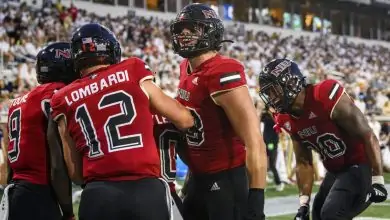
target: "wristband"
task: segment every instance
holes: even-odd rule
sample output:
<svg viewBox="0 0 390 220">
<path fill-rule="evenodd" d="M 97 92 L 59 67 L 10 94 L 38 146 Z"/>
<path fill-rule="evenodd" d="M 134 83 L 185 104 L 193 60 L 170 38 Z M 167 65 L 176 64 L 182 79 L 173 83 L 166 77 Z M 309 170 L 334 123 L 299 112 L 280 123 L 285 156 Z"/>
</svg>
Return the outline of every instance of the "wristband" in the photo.
<svg viewBox="0 0 390 220">
<path fill-rule="evenodd" d="M 384 185 L 384 177 L 382 176 L 372 176 L 372 184 L 379 184 Z"/>
<path fill-rule="evenodd" d="M 256 188 L 250 188 L 249 191 L 248 199 L 251 204 L 255 204 L 256 207 L 264 207 L 264 189 Z"/>
<path fill-rule="evenodd" d="M 248 219 L 260 219 L 258 218 L 264 219 L 264 189 L 256 188 L 251 188 L 249 189 L 248 200 L 248 216 L 252 216 Z"/>
<path fill-rule="evenodd" d="M 249 191 L 249 197 L 251 197 L 251 195 L 255 195 L 261 198 L 262 196 L 264 199 L 264 189 L 256 188 L 250 188 Z"/>
<path fill-rule="evenodd" d="M 310 197 L 306 195 L 301 195 L 300 197 L 299 195 L 299 200 L 300 206 L 308 205 L 310 200 Z"/>
</svg>

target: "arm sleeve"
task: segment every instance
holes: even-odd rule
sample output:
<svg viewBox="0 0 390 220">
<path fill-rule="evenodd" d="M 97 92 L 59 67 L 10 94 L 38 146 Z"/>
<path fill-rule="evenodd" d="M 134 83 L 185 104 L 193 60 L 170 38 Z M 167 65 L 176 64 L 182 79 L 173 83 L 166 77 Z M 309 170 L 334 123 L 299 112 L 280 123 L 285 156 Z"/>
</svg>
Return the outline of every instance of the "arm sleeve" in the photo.
<svg viewBox="0 0 390 220">
<path fill-rule="evenodd" d="M 53 120 L 57 122 L 60 117 L 60 116 L 64 116 L 66 120 L 66 104 L 64 96 L 58 93 L 57 93 L 55 94 L 54 94 L 50 102 L 51 110 L 51 116 L 53 119 Z"/>
<path fill-rule="evenodd" d="M 142 60 L 137 58 L 133 58 L 133 62 L 131 66 L 128 68 L 130 76 L 133 80 L 133 81 L 137 83 L 141 83 L 145 80 L 154 78 L 154 75 L 150 68 L 148 64 L 147 64 L 143 61 Z"/>
<path fill-rule="evenodd" d="M 326 114 L 330 117 L 334 108 L 340 99 L 342 95 L 345 91 L 345 89 L 338 81 L 334 80 L 325 80 L 319 85 L 315 92 L 315 97 L 321 104 Z"/>
<path fill-rule="evenodd" d="M 48 119 L 51 113 L 51 107 L 50 103 L 53 96 L 53 95 L 66 85 L 62 83 L 52 83 L 52 84 L 48 86 L 48 87 L 44 92 L 44 94 L 41 101 L 41 108 Z"/>
<path fill-rule="evenodd" d="M 208 82 L 207 86 L 211 96 L 220 92 L 228 91 L 242 86 L 246 85 L 246 79 L 244 71 L 244 67 L 239 63 L 228 63 L 226 64 L 221 64 L 210 72 L 208 78 Z"/>
</svg>

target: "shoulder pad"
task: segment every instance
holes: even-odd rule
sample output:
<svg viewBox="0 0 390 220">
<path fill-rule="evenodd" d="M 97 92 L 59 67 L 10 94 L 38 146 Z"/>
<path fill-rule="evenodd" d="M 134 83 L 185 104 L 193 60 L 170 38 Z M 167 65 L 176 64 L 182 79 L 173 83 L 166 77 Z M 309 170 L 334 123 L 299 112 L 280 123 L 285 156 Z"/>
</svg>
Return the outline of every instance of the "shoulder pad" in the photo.
<svg viewBox="0 0 390 220">
<path fill-rule="evenodd" d="M 314 99 L 320 103 L 321 103 L 325 111 L 330 115 L 332 110 L 337 103 L 341 97 L 345 90 L 343 86 L 338 81 L 334 80 L 326 80 L 316 85 L 314 85 Z"/>
<path fill-rule="evenodd" d="M 331 101 L 337 99 L 344 91 L 344 87 L 337 81 L 332 79 L 330 80 L 326 80 L 321 82 L 321 83 L 314 85 L 314 96 L 316 100 L 321 101 L 327 101 L 327 100 Z"/>
</svg>

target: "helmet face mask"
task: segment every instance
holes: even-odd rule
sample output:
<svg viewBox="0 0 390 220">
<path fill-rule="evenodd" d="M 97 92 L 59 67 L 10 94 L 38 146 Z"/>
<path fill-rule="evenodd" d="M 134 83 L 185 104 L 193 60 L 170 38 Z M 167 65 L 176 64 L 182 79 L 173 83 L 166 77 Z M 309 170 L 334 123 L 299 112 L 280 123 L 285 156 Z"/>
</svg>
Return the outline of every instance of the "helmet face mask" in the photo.
<svg viewBox="0 0 390 220">
<path fill-rule="evenodd" d="M 276 112 L 281 113 L 292 113 L 292 106 L 295 100 L 298 95 L 306 85 L 305 78 L 300 71 L 296 63 L 292 61 L 285 59 L 280 59 L 269 62 L 266 66 L 262 72 L 260 73 L 259 80 L 260 89 L 259 94 L 260 97 L 267 106 L 273 108 Z"/>
<path fill-rule="evenodd" d="M 187 21 L 181 21 L 171 25 L 173 35 L 172 39 L 175 51 L 181 55 L 182 57 L 189 58 L 195 57 L 203 53 L 211 50 L 210 45 L 212 44 L 211 39 L 208 38 L 209 24 L 201 22 Z"/>
<path fill-rule="evenodd" d="M 222 40 L 224 29 L 222 22 L 218 17 L 215 11 L 206 5 L 202 4 L 191 4 L 183 8 L 169 28 L 172 36 L 172 42 L 174 51 L 184 58 L 191 58 L 196 57 L 206 52 L 215 50 L 218 51 L 221 47 Z"/>
<path fill-rule="evenodd" d="M 279 112 L 283 112 L 284 97 L 284 93 L 283 89 L 281 85 L 277 83 L 272 83 L 270 82 L 265 84 L 265 85 L 260 87 L 260 90 L 259 95 L 262 100 L 265 104 L 267 106 L 273 109 L 274 111 Z"/>
<path fill-rule="evenodd" d="M 172 26 L 172 31 L 174 35 L 173 37 L 176 42 L 175 42 L 181 49 L 182 50 L 195 50 L 197 45 L 201 39 L 204 33 L 205 25 L 201 23 L 197 22 L 192 22 L 186 21 L 188 22 L 182 22 L 174 23 Z"/>
</svg>

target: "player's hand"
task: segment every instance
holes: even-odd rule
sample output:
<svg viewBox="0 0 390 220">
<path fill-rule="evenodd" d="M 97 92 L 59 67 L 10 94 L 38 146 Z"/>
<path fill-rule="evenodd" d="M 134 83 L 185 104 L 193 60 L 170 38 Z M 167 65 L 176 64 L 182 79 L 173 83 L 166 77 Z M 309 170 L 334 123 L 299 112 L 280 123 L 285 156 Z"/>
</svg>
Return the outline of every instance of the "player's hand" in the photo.
<svg viewBox="0 0 390 220">
<path fill-rule="evenodd" d="M 387 191 L 384 185 L 384 177 L 382 176 L 372 176 L 372 189 L 370 193 L 371 194 L 370 199 L 371 202 L 378 203 L 382 202 L 386 200 L 388 195 Z"/>
<path fill-rule="evenodd" d="M 308 204 L 305 204 L 301 205 L 295 217 L 294 216 L 294 220 L 310 220 L 309 213 L 310 215 L 310 206 Z"/>
<path fill-rule="evenodd" d="M 375 183 L 372 185 L 371 198 L 370 196 L 370 201 L 376 203 L 384 202 L 387 199 L 388 193 L 384 185 L 383 184 Z"/>
<path fill-rule="evenodd" d="M 244 220 L 263 220 L 265 219 L 264 210 L 264 189 L 251 189 L 249 190 L 248 203 L 248 212 Z"/>
</svg>

